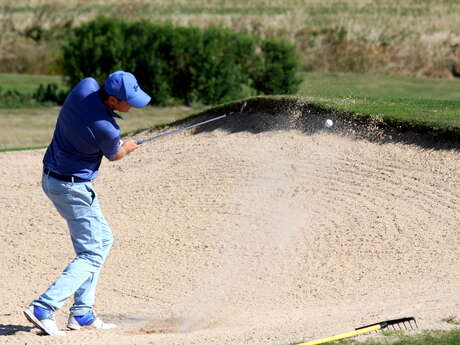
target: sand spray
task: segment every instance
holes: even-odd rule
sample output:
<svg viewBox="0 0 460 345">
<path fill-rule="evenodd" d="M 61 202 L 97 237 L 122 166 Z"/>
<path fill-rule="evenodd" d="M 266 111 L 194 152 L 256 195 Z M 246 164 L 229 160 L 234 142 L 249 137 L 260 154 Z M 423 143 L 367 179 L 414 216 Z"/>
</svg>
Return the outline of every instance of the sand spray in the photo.
<svg viewBox="0 0 460 345">
<path fill-rule="evenodd" d="M 224 320 L 230 321 L 233 313 L 244 314 L 246 308 L 249 316 L 253 310 L 269 310 L 275 308 L 282 308 L 290 292 L 287 287 L 291 286 L 291 282 L 279 283 L 286 277 L 296 276 L 291 274 L 285 275 L 286 271 L 296 269 L 296 260 L 301 260 L 306 244 L 304 230 L 309 225 L 309 219 L 303 205 L 305 196 L 299 193 L 295 179 L 297 172 L 292 163 L 294 158 L 287 155 L 282 149 L 275 152 L 265 152 L 265 156 L 255 161 L 245 170 L 246 177 L 244 185 L 238 185 L 234 192 L 229 194 L 225 203 L 232 212 L 223 220 L 230 223 L 232 231 L 219 233 L 216 242 L 221 248 L 221 254 L 217 263 L 204 269 L 198 287 L 192 291 L 175 305 L 173 311 L 182 314 L 183 321 L 178 330 L 184 332 L 215 326 Z"/>
</svg>

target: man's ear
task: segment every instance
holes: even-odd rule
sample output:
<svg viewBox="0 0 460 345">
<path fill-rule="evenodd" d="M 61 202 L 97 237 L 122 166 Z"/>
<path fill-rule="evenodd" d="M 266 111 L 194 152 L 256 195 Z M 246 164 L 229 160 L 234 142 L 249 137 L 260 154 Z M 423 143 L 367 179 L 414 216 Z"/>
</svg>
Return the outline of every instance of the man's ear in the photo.
<svg viewBox="0 0 460 345">
<path fill-rule="evenodd" d="M 118 102 L 118 99 L 116 97 L 112 96 L 108 96 L 108 99 L 107 97 L 106 103 L 109 107 L 109 108 L 113 109 L 117 106 Z"/>
</svg>

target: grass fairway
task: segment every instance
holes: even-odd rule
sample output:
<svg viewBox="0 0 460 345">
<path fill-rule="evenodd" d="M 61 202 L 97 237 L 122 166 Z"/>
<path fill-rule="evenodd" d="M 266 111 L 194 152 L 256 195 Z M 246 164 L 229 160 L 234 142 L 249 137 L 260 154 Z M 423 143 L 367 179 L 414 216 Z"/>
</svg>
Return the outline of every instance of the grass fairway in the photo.
<svg viewBox="0 0 460 345">
<path fill-rule="evenodd" d="M 343 73 L 306 73 L 301 76 L 304 78 L 300 93 L 316 97 L 343 98 L 351 98 L 356 97 L 363 98 L 367 97 L 382 98 L 391 98 L 402 97 L 416 99 L 460 100 L 460 81 L 455 79 L 445 79 L 421 78 L 397 76 Z"/>
<path fill-rule="evenodd" d="M 354 112 L 360 115 L 381 117 L 387 121 L 400 124 L 423 125 L 433 129 L 450 130 L 460 134 L 460 82 L 456 80 L 444 79 L 413 78 L 409 77 L 356 74 L 314 73 L 303 73 L 304 81 L 298 94 L 313 103 L 318 103 L 336 109 Z M 0 109 L 0 150 L 44 146 L 49 144 L 60 107 L 50 107 L 38 106 L 33 108 Z M 130 132 L 172 122 L 196 113 L 200 110 L 187 107 L 149 107 L 145 109 L 132 109 L 119 123 L 124 134 Z M 25 92 L 30 92 L 39 85 L 51 82 L 61 83 L 63 78 L 56 76 L 22 75 L 0 74 L 0 84 L 5 89 L 15 89 Z"/>
<path fill-rule="evenodd" d="M 390 122 L 401 124 L 422 125 L 434 128 L 460 131 L 460 81 L 448 79 L 435 79 L 377 75 L 322 73 L 309 73 L 304 75 L 305 79 L 301 86 L 300 95 L 306 96 L 308 100 L 341 110 L 353 112 L 362 115 L 378 116 Z"/>
<path fill-rule="evenodd" d="M 32 94 L 40 84 L 44 84 L 54 83 L 60 86 L 63 86 L 63 81 L 62 77 L 58 76 L 35 75 L 23 74 L 8 74 L 0 73 L 0 85 L 3 91 L 10 90 L 14 90 L 26 93 Z"/>
<path fill-rule="evenodd" d="M 59 107 L 39 107 L 31 108 L 0 109 L 0 151 L 22 148 L 33 148 L 42 147 L 48 145 L 52 136 L 57 116 L 59 112 Z M 149 107 L 143 110 L 135 109 L 131 109 L 129 113 L 124 115 L 124 119 L 116 119 L 123 133 L 131 132 L 139 129 L 152 127 L 163 124 L 169 123 L 187 116 L 193 111 L 189 108 L 183 107 Z"/>
<path fill-rule="evenodd" d="M 350 340 L 346 341 L 336 342 L 333 344 L 362 345 L 383 345 L 381 344 L 390 345 L 456 345 L 460 344 L 460 329 L 449 331 L 426 331 L 414 336 L 410 336 L 393 332 L 384 333 L 387 337 L 374 340 L 364 341 Z"/>
</svg>

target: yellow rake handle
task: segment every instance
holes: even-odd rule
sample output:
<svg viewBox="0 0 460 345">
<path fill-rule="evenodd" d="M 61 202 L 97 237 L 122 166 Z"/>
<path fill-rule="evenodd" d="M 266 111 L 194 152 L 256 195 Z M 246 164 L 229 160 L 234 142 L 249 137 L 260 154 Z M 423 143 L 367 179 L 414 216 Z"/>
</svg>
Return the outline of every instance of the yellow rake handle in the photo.
<svg viewBox="0 0 460 345">
<path fill-rule="evenodd" d="M 326 343 L 339 340 L 348 338 L 368 333 L 382 329 L 382 325 L 376 324 L 378 325 L 371 326 L 350 332 L 337 335 L 312 341 L 296 344 L 297 345 L 314 345 Z"/>
</svg>

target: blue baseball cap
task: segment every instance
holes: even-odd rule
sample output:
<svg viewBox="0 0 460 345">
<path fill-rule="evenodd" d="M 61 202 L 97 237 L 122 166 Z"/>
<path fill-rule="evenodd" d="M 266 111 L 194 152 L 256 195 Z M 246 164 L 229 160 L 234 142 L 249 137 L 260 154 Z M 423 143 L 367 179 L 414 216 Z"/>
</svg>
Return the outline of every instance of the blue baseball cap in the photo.
<svg viewBox="0 0 460 345">
<path fill-rule="evenodd" d="M 140 88 L 136 79 L 134 75 L 128 72 L 122 71 L 116 71 L 108 76 L 103 85 L 104 89 L 107 93 L 109 95 L 125 101 L 132 106 L 136 108 L 142 108 L 146 106 L 150 101 L 151 97 L 147 94 Z"/>
</svg>

